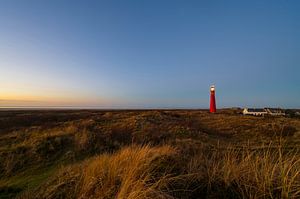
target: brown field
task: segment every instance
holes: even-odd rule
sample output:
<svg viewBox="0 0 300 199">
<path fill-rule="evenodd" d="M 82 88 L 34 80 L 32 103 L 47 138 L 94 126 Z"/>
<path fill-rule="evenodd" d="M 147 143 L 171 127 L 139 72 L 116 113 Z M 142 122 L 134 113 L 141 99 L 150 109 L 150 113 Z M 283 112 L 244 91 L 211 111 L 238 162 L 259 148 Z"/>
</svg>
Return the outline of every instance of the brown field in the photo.
<svg viewBox="0 0 300 199">
<path fill-rule="evenodd" d="M 211 114 L 204 110 L 129 110 L 117 111 L 83 110 L 31 111 L 21 110 L 0 111 L 0 198 L 119 198 L 234 198 L 300 198 L 300 119 L 283 117 L 254 117 L 241 115 L 236 111 L 227 109 L 215 114 Z"/>
</svg>

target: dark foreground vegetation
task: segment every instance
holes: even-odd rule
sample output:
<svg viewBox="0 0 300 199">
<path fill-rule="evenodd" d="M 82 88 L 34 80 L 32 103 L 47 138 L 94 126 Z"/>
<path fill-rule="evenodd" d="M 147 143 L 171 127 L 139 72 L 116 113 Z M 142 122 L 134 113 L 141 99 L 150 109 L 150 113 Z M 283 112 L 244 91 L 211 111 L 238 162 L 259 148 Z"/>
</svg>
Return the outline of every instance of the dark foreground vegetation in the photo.
<svg viewBox="0 0 300 199">
<path fill-rule="evenodd" d="M 296 118 L 272 117 L 259 117 L 243 116 L 231 110 L 224 110 L 216 114 L 210 114 L 206 111 L 192 110 L 107 111 L 81 110 L 76 111 L 0 111 L 0 198 L 131 198 L 300 198 L 300 120 Z"/>
</svg>

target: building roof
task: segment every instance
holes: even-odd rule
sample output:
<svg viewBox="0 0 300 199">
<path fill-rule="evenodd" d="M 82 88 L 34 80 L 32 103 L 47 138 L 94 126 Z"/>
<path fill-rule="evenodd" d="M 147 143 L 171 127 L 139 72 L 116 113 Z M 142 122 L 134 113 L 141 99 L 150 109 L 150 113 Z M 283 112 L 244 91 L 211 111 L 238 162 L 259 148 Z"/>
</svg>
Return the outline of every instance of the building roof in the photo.
<svg viewBox="0 0 300 199">
<path fill-rule="evenodd" d="M 250 108 L 249 107 L 248 112 L 266 112 L 265 109 L 259 108 Z"/>
<path fill-rule="evenodd" d="M 284 111 L 282 109 L 278 108 L 266 108 L 269 112 L 274 113 L 283 113 Z"/>
</svg>

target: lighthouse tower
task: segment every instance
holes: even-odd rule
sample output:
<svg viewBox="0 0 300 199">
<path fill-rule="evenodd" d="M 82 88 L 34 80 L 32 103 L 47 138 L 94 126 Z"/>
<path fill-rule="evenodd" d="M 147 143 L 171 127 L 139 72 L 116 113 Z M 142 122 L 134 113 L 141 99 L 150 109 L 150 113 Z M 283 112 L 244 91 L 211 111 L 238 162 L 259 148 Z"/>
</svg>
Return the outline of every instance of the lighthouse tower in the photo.
<svg viewBox="0 0 300 199">
<path fill-rule="evenodd" d="M 210 111 L 211 113 L 215 113 L 216 111 L 216 107 L 215 92 L 215 87 L 213 84 L 210 88 Z"/>
</svg>

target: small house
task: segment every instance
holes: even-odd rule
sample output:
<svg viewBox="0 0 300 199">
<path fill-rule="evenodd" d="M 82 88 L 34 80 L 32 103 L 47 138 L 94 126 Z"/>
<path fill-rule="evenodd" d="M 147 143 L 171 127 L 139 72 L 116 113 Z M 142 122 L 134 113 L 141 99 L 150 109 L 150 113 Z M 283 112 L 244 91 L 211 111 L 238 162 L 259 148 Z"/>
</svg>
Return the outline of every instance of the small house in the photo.
<svg viewBox="0 0 300 199">
<path fill-rule="evenodd" d="M 264 109 L 262 108 L 246 108 L 243 110 L 243 114 L 246 115 L 261 116 L 263 116 L 269 113 Z"/>
<path fill-rule="evenodd" d="M 265 109 L 268 113 L 269 115 L 276 116 L 285 116 L 286 115 L 284 111 L 285 110 L 283 110 L 279 108 L 265 108 Z"/>
</svg>

